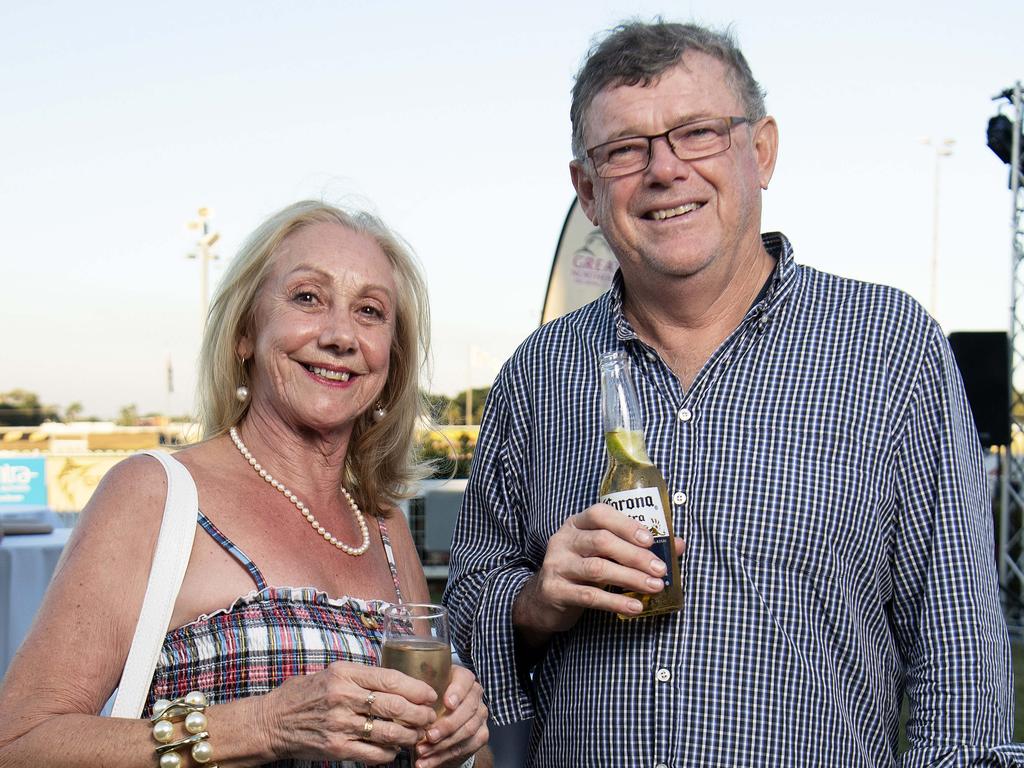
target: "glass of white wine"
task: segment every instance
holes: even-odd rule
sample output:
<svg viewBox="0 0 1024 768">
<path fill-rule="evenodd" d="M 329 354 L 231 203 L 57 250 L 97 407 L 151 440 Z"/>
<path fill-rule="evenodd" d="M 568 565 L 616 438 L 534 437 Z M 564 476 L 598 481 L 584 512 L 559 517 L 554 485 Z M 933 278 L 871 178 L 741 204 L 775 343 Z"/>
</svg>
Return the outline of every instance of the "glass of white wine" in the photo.
<svg viewBox="0 0 1024 768">
<path fill-rule="evenodd" d="M 438 695 L 434 707 L 439 716 L 444 711 L 443 696 L 450 682 L 451 674 L 451 652 L 447 609 L 441 605 L 405 603 L 391 606 L 385 610 L 384 618 L 381 666 L 399 671 L 424 682 L 431 686 Z"/>
</svg>

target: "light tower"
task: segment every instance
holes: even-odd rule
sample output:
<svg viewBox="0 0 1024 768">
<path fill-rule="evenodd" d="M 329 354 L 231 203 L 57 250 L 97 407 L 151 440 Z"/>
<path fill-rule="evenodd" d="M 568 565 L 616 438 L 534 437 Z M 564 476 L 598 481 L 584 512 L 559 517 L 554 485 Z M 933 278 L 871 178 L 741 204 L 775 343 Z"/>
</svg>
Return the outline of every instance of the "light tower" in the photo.
<svg viewBox="0 0 1024 768">
<path fill-rule="evenodd" d="M 210 261 L 220 257 L 212 252 L 212 246 L 216 243 L 220 236 L 218 232 L 211 231 L 210 220 L 212 213 L 207 207 L 200 207 L 198 211 L 198 218 L 187 223 L 188 229 L 200 231 L 196 246 L 196 251 L 189 253 L 186 258 L 199 260 L 200 264 L 200 330 L 204 329 L 209 309 L 209 297 L 208 286 Z"/>
<path fill-rule="evenodd" d="M 930 271 L 930 289 L 928 310 L 933 317 L 937 317 L 938 283 L 939 220 L 940 186 L 940 162 L 942 158 L 951 156 L 955 139 L 947 138 L 939 142 L 934 142 L 929 138 L 924 138 L 921 142 L 934 148 L 933 201 L 933 217 L 932 248 Z"/>
<path fill-rule="evenodd" d="M 1021 81 L 992 98 L 1000 104 L 999 113 L 988 122 L 988 146 L 1009 168 L 1009 187 L 1011 194 L 1010 237 L 1010 318 L 1008 339 L 1009 355 L 1009 413 L 1010 441 L 1003 451 L 1001 466 L 998 565 L 1000 583 L 1007 594 L 1016 597 L 1018 606 L 1024 598 L 1024 456 L 1014 452 L 1014 446 L 1020 447 L 1024 441 L 1024 200 L 1022 196 L 1022 126 L 1024 122 L 1024 102 Z M 1015 612 L 1007 617 L 1011 630 L 1024 631 L 1024 615 Z"/>
</svg>

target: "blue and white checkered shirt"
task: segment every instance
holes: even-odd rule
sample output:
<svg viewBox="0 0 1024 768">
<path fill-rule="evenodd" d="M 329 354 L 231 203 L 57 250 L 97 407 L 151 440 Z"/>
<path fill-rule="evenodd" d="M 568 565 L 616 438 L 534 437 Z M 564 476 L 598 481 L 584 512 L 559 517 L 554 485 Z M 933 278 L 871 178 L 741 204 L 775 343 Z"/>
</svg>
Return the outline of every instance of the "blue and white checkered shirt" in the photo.
<svg viewBox="0 0 1024 768">
<path fill-rule="evenodd" d="M 447 593 L 456 648 L 480 676 L 493 717 L 500 725 L 535 716 L 530 752 L 534 768 L 577 766 L 955 766 L 1024 765 L 1011 740 L 1012 680 L 1007 633 L 998 600 L 991 515 L 978 440 L 954 361 L 940 329 L 913 299 L 894 289 L 835 277 L 794 263 L 785 237 L 769 233 L 763 242 L 778 264 L 766 290 L 685 391 L 657 352 L 639 339 L 623 315 L 619 275 L 608 295 L 536 331 L 503 367 L 488 400 L 472 472 L 455 536 Z M 511 615 L 517 593 L 542 562 L 549 537 L 572 515 L 595 503 L 606 462 L 600 414 L 598 354 L 618 348 L 629 351 L 651 456 L 667 479 L 676 531 L 686 539 L 684 609 L 678 614 L 624 622 L 605 612 L 587 612 L 572 630 L 555 636 L 530 678 L 518 667 Z M 897 757 L 898 721 L 904 690 L 910 700 L 909 752 Z"/>
</svg>

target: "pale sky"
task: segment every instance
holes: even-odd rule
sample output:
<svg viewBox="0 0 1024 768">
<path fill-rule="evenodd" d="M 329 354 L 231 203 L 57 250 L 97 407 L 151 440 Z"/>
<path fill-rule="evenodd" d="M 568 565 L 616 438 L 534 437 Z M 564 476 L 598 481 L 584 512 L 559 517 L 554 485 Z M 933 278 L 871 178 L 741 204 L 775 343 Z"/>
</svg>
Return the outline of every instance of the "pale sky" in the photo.
<svg viewBox="0 0 1024 768">
<path fill-rule="evenodd" d="M 809 2 L 729 0 L 674 2 L 383 2 L 372 4 L 334 0 L 143 3 L 6 0 L 0 7 L 0 284 L 0 391 L 26 387 L 59 407 L 81 400 L 87 414 L 114 416 L 122 405 L 136 403 L 142 412 L 190 410 L 199 337 L 199 267 L 185 258 L 196 238 L 185 226 L 199 206 L 210 206 L 220 238 L 211 283 L 248 233 L 269 213 L 302 197 L 372 208 L 413 245 L 427 276 L 434 314 L 432 391 L 453 394 L 468 384 L 488 385 L 501 363 L 537 324 L 559 231 L 574 195 L 569 179 L 569 94 L 575 72 L 593 35 L 632 15 L 733 26 L 782 132 L 779 163 L 765 202 L 764 230 L 783 230 L 794 243 L 797 260 L 828 271 L 900 287 L 929 305 L 935 154 L 920 138 L 955 139 L 953 156 L 941 160 L 937 317 L 947 331 L 1006 329 L 1009 315 L 1010 215 L 1007 169 L 985 146 L 985 124 L 996 109 L 990 97 L 1024 77 L 1024 3 L 1017 0 Z M 173 360 L 175 393 L 167 395 L 165 365 Z"/>
</svg>

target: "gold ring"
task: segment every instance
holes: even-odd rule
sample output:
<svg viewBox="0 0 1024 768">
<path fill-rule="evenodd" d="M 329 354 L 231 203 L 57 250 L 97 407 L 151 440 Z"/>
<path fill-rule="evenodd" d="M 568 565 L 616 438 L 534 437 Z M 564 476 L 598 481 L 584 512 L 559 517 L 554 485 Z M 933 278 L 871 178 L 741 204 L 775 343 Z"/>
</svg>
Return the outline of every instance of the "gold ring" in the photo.
<svg viewBox="0 0 1024 768">
<path fill-rule="evenodd" d="M 366 698 L 365 701 L 368 710 L 368 714 L 372 716 L 372 706 L 376 699 L 376 696 L 374 692 L 370 692 Z"/>
<path fill-rule="evenodd" d="M 365 740 L 369 739 L 371 737 L 374 726 L 374 718 L 372 715 L 367 717 L 363 725 L 362 732 L 362 739 Z"/>
</svg>

